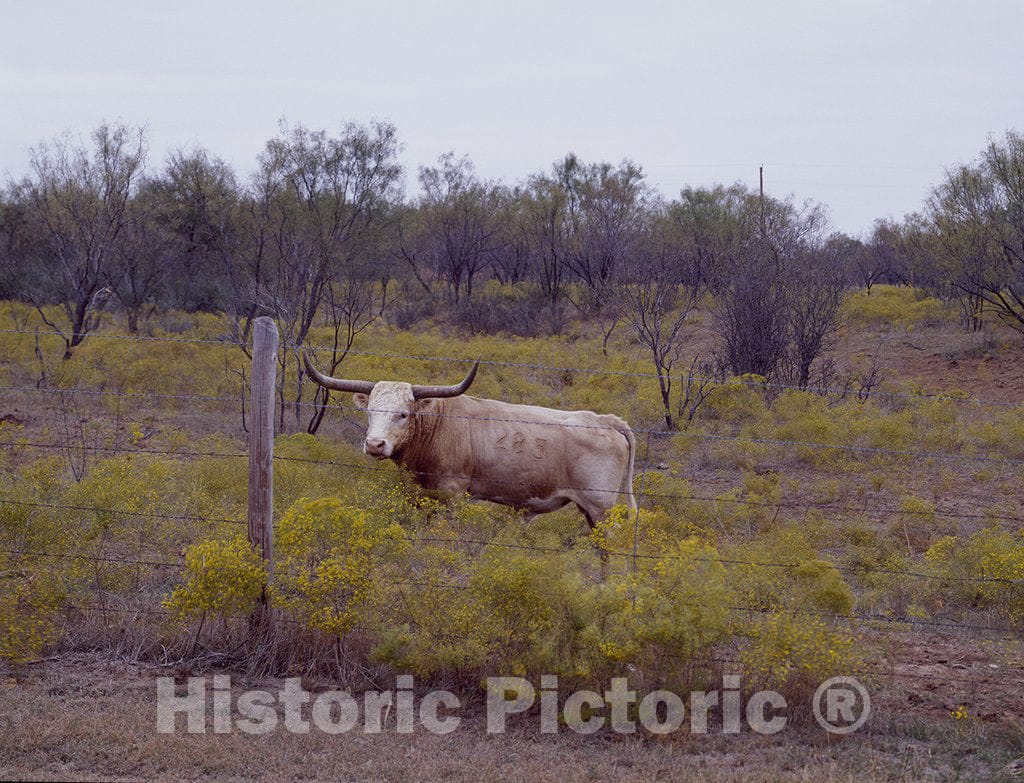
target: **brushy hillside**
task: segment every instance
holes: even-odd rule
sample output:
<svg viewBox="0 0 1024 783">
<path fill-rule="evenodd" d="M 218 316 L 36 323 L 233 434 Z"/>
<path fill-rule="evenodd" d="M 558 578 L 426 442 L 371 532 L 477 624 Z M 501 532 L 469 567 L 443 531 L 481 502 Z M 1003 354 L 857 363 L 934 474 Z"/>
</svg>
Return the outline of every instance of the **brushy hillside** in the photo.
<svg viewBox="0 0 1024 783">
<path fill-rule="evenodd" d="M 884 381 L 860 392 L 851 384 L 804 391 L 772 385 L 755 376 L 711 380 L 704 401 L 678 431 L 664 432 L 657 383 L 641 350 L 619 334 L 603 352 L 600 329 L 554 338 L 475 336 L 434 326 L 411 332 L 379 324 L 362 336 L 337 373 L 356 378 L 451 382 L 466 364 L 436 359 L 486 359 L 472 393 L 513 401 L 618 413 L 637 430 L 639 515 L 620 507 L 593 532 L 569 509 L 530 521 L 503 507 L 423 494 L 399 469 L 364 458 L 358 447 L 363 419 L 346 396 L 336 397 L 317 436 L 306 434 L 313 388 L 296 401 L 295 351 L 283 348 L 285 398 L 275 450 L 275 571 L 272 581 L 245 539 L 246 475 L 244 413 L 248 360 L 220 316 L 169 313 L 153 318 L 140 336 L 127 336 L 113 317 L 62 362 L 62 346 L 24 305 L 4 304 L 0 337 L 0 383 L 5 387 L 0 422 L 0 656 L 12 662 L 32 660 L 48 650 L 100 649 L 141 658 L 212 656 L 220 665 L 253 668 L 244 620 L 265 588 L 282 621 L 276 652 L 258 665 L 266 670 L 324 672 L 359 683 L 398 670 L 473 689 L 485 673 L 560 674 L 568 688 L 631 672 L 647 687 L 699 688 L 729 667 L 741 667 L 748 686 L 769 685 L 800 699 L 826 676 L 854 671 L 884 677 L 894 639 L 939 630 L 1004 638 L 1024 629 L 1024 406 L 976 402 L 989 388 L 934 388 L 913 339 L 964 349 L 975 337 L 942 338 L 956 328 L 940 305 L 910 292 L 876 286 L 870 296 L 852 295 L 839 354 L 848 377 L 870 358 L 883 367 Z M 985 337 L 997 359 L 1021 350 L 1013 337 Z M 702 350 L 706 336 L 700 312 L 691 327 L 691 351 Z"/>
</svg>

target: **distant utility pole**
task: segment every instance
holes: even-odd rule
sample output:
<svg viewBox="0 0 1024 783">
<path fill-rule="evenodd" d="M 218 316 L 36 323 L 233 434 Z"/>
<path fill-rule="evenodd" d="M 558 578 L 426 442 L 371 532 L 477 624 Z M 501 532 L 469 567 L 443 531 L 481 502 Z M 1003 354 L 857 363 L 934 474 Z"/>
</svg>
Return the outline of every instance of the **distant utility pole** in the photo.
<svg viewBox="0 0 1024 783">
<path fill-rule="evenodd" d="M 764 168 L 763 164 L 759 168 L 760 201 L 760 226 L 762 239 L 764 239 L 766 234 L 765 215 L 764 188 Z"/>
</svg>

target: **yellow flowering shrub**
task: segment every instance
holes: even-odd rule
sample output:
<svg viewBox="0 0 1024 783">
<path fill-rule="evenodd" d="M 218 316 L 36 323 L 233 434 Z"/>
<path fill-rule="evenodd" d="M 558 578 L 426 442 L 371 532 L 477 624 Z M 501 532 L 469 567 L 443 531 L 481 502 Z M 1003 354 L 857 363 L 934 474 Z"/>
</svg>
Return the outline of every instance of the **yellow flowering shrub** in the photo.
<svg viewBox="0 0 1024 783">
<path fill-rule="evenodd" d="M 266 586 L 266 571 L 261 558 L 244 536 L 240 535 L 228 540 L 211 540 L 193 544 L 186 549 L 184 570 L 181 583 L 164 599 L 163 605 L 181 620 L 195 619 L 208 615 L 245 615 L 251 610 Z"/>
<path fill-rule="evenodd" d="M 957 603 L 989 607 L 998 611 L 1013 624 L 1024 625 L 1024 537 L 999 528 L 989 528 L 965 537 L 947 536 L 941 538 L 925 552 L 925 559 L 935 575 L 945 577 L 948 581 L 932 582 L 930 598 L 937 603 Z"/>
<path fill-rule="evenodd" d="M 846 297 L 842 306 L 842 314 L 845 321 L 858 326 L 882 327 L 888 325 L 911 329 L 926 324 L 949 320 L 954 317 L 950 305 L 932 297 L 920 289 L 904 286 L 875 284 L 869 293 L 865 290 L 854 292 Z"/>
<path fill-rule="evenodd" d="M 754 687 L 815 687 L 830 676 L 851 674 L 857 664 L 854 637 L 847 631 L 833 626 L 821 619 L 795 613 L 777 612 L 753 621 L 747 631 L 748 641 L 741 650 L 740 657 L 748 677 L 748 684 Z"/>
<path fill-rule="evenodd" d="M 91 468 L 82 480 L 69 486 L 63 494 L 63 502 L 102 509 L 116 509 L 118 513 L 100 510 L 89 513 L 89 527 L 78 532 L 90 539 L 107 532 L 116 537 L 122 537 L 138 531 L 138 518 L 120 512 L 139 512 L 162 511 L 161 501 L 170 481 L 172 469 L 170 461 L 151 458 L 147 455 L 131 455 L 101 460 Z M 151 517 L 143 523 L 150 528 L 155 524 Z"/>
<path fill-rule="evenodd" d="M 0 659 L 16 663 L 25 662 L 38 656 L 45 645 L 55 640 L 60 633 L 56 615 L 60 602 L 60 597 L 52 580 L 47 579 L 45 572 L 35 573 L 24 567 L 14 567 L 10 560 L 0 554 Z"/>
<path fill-rule="evenodd" d="M 713 502 L 708 503 L 708 526 L 723 530 L 730 534 L 739 532 L 751 536 L 768 529 L 778 519 L 777 508 L 772 505 L 782 500 L 782 490 L 777 472 L 759 474 L 749 471 L 744 474 L 742 486 L 730 489 L 718 495 Z"/>
<path fill-rule="evenodd" d="M 291 506 L 275 527 L 275 578 L 270 590 L 275 603 L 310 626 L 329 634 L 340 635 L 352 628 L 363 616 L 390 573 L 383 560 L 383 555 L 401 550 L 406 544 L 401 526 L 386 517 L 346 503 L 337 498 L 328 497 L 313 500 L 301 499 Z"/>
<path fill-rule="evenodd" d="M 70 545 L 68 525 L 57 517 L 55 510 L 40 506 L 0 503 L 0 541 L 9 548 L 61 553 Z M 19 467 L 16 474 L 5 476 L 0 486 L 4 496 L 16 498 L 20 503 L 49 503 L 61 490 L 65 481 L 63 466 L 59 457 L 48 455 Z"/>
<path fill-rule="evenodd" d="M 986 600 L 997 606 L 1003 607 L 1012 622 L 1017 625 L 1024 625 L 1024 543 L 1019 543 L 1015 547 L 995 554 L 987 559 L 983 564 L 984 571 L 993 581 L 982 583 L 982 593 Z"/>
<path fill-rule="evenodd" d="M 461 672 L 482 666 L 488 653 L 485 640 L 475 634 L 474 615 L 463 595 L 464 587 L 460 582 L 448 582 L 447 570 L 439 564 L 438 568 L 416 574 L 415 579 L 394 587 L 394 593 L 399 599 L 392 614 L 386 614 L 388 621 L 381 629 L 371 656 L 375 661 L 389 664 L 401 670 L 413 672 L 422 677 L 428 677 L 442 670 Z"/>
<path fill-rule="evenodd" d="M 861 405 L 854 403 L 846 403 L 838 408 L 845 420 L 847 432 L 846 444 L 869 449 L 878 449 L 903 451 L 916 449 L 916 440 L 920 434 L 909 409 L 898 411 L 885 411 L 869 401 Z M 870 461 L 876 458 L 871 452 L 862 452 L 850 456 L 860 462 Z M 892 456 L 878 455 L 885 463 L 893 463 Z"/>
<path fill-rule="evenodd" d="M 474 676 L 483 673 L 526 675 L 551 672 L 581 681 L 606 676 L 630 664 L 660 678 L 686 671 L 686 665 L 707 656 L 730 630 L 725 570 L 712 547 L 688 538 L 656 557 L 639 558 L 636 574 L 631 568 L 588 587 L 580 569 L 581 551 L 539 554 L 489 546 L 473 558 L 453 549 L 434 547 L 417 550 L 409 582 L 399 583 L 389 631 L 384 632 L 374 653 L 376 659 L 426 676 L 445 669 Z"/>
<path fill-rule="evenodd" d="M 699 498 L 703 493 L 695 489 L 689 481 L 676 475 L 679 466 L 670 466 L 668 471 L 650 470 L 643 472 L 636 468 L 633 487 L 636 499 L 642 510 L 665 513 L 670 519 L 662 526 L 673 542 L 691 535 L 703 535 L 712 523 L 712 511 L 705 500 Z M 620 509 L 614 509 L 612 513 L 618 513 Z"/>
<path fill-rule="evenodd" d="M 967 425 L 968 437 L 972 439 L 982 453 L 1000 454 L 1011 459 L 1024 459 L 1024 404 L 1009 409 L 997 412 L 991 419 L 974 418 Z"/>
<path fill-rule="evenodd" d="M 843 444 L 845 440 L 843 422 L 834 409 L 829 409 L 826 398 L 808 392 L 786 389 L 774 401 L 771 411 L 773 419 L 771 430 L 766 432 L 766 436 L 776 439 L 799 441 L 804 443 Z M 843 451 L 809 446 L 798 446 L 793 449 L 801 461 L 817 466 L 829 465 L 842 457 Z"/>
<path fill-rule="evenodd" d="M 920 399 L 910 410 L 910 417 L 917 430 L 915 447 L 925 451 L 948 452 L 958 452 L 962 446 L 961 417 L 964 412 L 970 413 L 970 406 L 965 411 L 963 403 L 958 403 L 953 395 Z"/>
<path fill-rule="evenodd" d="M 373 654 L 375 659 L 427 676 L 441 670 L 470 674 L 485 672 L 520 675 L 541 671 L 565 671 L 570 665 L 562 655 L 560 635 L 569 627 L 562 619 L 571 614 L 581 587 L 572 571 L 553 567 L 554 558 L 538 558 L 501 549 L 487 550 L 474 559 L 444 545 L 426 546 L 415 553 L 409 577 L 395 585 L 396 602 L 388 626 Z"/>
<path fill-rule="evenodd" d="M 699 410 L 699 417 L 715 419 L 729 423 L 743 424 L 761 420 L 767 413 L 765 395 L 767 379 L 755 374 L 747 374 L 737 377 L 731 378 L 723 383 L 716 383 L 711 386 L 711 392 L 706 401 Z"/>
<path fill-rule="evenodd" d="M 726 571 L 715 549 L 695 538 L 681 540 L 660 559 L 638 563 L 637 571 L 612 578 L 598 588 L 596 598 L 600 604 L 598 649 L 611 661 L 634 664 L 639 668 L 666 675 L 673 670 L 684 671 L 687 664 L 708 655 L 715 644 L 725 638 L 730 626 L 730 597 Z"/>
<path fill-rule="evenodd" d="M 612 508 L 603 520 L 597 523 L 588 536 L 591 543 L 600 551 L 608 552 L 612 569 L 621 570 L 627 566 L 636 545 L 636 551 L 642 558 L 662 554 L 675 547 L 680 539 L 694 536 L 706 541 L 713 537 L 701 523 L 703 514 L 697 513 L 691 517 L 669 511 L 659 506 L 652 509 L 642 508 L 635 510 L 621 504 Z"/>
<path fill-rule="evenodd" d="M 557 557 L 533 557 L 494 548 L 488 550 L 471 566 L 467 589 L 463 597 L 467 604 L 464 610 L 471 623 L 469 636 L 477 641 L 479 649 L 486 650 L 485 669 L 514 674 L 545 671 L 562 672 L 571 671 L 578 664 L 573 659 L 574 636 L 580 631 L 578 596 L 584 588 L 578 572 L 564 568 L 565 562 Z"/>
<path fill-rule="evenodd" d="M 739 601 L 746 607 L 768 610 L 796 609 L 844 615 L 851 613 L 855 600 L 853 591 L 835 565 L 820 559 L 804 532 L 791 528 L 777 531 L 730 550 L 727 557 L 740 561 L 731 566 L 731 574 Z"/>
</svg>

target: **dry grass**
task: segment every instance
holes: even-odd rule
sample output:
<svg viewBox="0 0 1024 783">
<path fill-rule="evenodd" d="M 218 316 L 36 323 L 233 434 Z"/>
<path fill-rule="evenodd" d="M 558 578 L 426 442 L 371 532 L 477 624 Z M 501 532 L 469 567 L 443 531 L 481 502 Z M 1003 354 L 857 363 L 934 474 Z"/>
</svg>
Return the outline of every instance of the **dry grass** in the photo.
<svg viewBox="0 0 1024 783">
<path fill-rule="evenodd" d="M 535 724 L 521 724 L 505 736 L 487 736 L 480 716 L 467 716 L 458 731 L 448 736 L 394 734 L 291 735 L 280 729 L 259 738 L 236 732 L 226 735 L 160 735 L 155 732 L 155 678 L 169 672 L 152 666 L 112 663 L 85 656 L 24 668 L 0 687 L 0 778 L 9 779 L 60 780 L 192 780 L 211 777 L 218 780 L 499 781 L 677 781 L 853 781 L 998 780 L 1005 765 L 1021 752 L 1020 740 L 1004 733 L 931 721 L 875 721 L 874 728 L 851 738 L 837 739 L 810 729 L 788 729 L 772 738 L 743 734 L 736 737 L 684 735 L 667 740 L 611 735 L 545 737 L 535 733 Z M 279 688 L 279 680 L 244 682 L 245 687 Z"/>
</svg>

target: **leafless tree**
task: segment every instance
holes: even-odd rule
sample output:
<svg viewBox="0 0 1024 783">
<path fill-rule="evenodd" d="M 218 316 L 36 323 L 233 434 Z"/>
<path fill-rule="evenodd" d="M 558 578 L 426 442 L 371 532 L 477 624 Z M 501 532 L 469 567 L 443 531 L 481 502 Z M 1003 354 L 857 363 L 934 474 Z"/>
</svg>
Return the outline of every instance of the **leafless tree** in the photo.
<svg viewBox="0 0 1024 783">
<path fill-rule="evenodd" d="M 839 317 L 846 280 L 840 259 L 835 256 L 835 248 L 824 246 L 809 246 L 794 262 L 786 280 L 788 288 L 786 307 L 789 323 L 789 366 L 793 382 L 803 390 L 808 387 L 813 363 L 833 348 L 839 325 Z"/>
<path fill-rule="evenodd" d="M 635 247 L 633 261 L 624 272 L 617 285 L 609 286 L 616 315 L 630 326 L 637 341 L 648 350 L 657 375 L 667 429 L 675 428 L 672 400 L 673 368 L 682 347 L 682 330 L 687 320 L 699 303 L 704 293 L 703 287 L 683 284 L 691 278 L 692 272 L 686 268 L 686 259 L 680 257 L 669 223 L 662 219 L 654 219 Z"/>
<path fill-rule="evenodd" d="M 31 257 L 29 209 L 23 195 L 19 196 L 17 186 L 13 186 L 0 194 L 0 298 L 9 299 L 18 298 L 30 283 L 33 270 L 31 265 L 25 263 L 26 258 Z"/>
<path fill-rule="evenodd" d="M 859 279 L 870 296 L 872 286 L 876 283 L 898 284 L 912 282 L 912 268 L 905 237 L 901 224 L 887 219 L 879 219 L 874 224 L 870 238 L 862 247 L 861 252 L 854 254 L 853 265 Z"/>
<path fill-rule="evenodd" d="M 715 382 L 724 380 L 715 370 L 714 365 L 701 357 L 698 352 L 692 359 L 685 378 L 681 377 L 680 401 L 677 410 L 677 414 L 680 419 L 685 418 L 687 422 L 692 422 L 700 408 L 713 394 L 717 387 Z"/>
<path fill-rule="evenodd" d="M 402 230 L 401 256 L 411 267 L 423 286 L 429 291 L 431 277 L 444 283 L 454 304 L 472 297 L 474 284 L 480 274 L 486 270 L 501 247 L 500 219 L 507 199 L 504 189 L 495 183 L 482 180 L 476 176 L 472 162 L 466 157 L 456 159 L 452 152 L 440 156 L 437 167 L 420 167 L 419 176 L 422 193 L 415 210 L 406 212 Z"/>
<path fill-rule="evenodd" d="M 321 308 L 331 329 L 332 342 L 327 360 L 320 359 L 324 351 L 317 352 L 317 358 L 327 369 L 328 374 L 333 374 L 352 349 L 358 336 L 383 315 L 386 308 L 395 298 L 389 295 L 389 279 L 385 265 L 373 263 L 374 254 L 381 255 L 385 253 L 379 243 L 368 253 L 362 264 L 333 279 L 328 283 Z M 313 412 L 308 420 L 306 430 L 313 435 L 318 431 L 327 409 L 330 393 L 326 388 L 316 385 L 313 401 Z M 378 280 L 372 277 L 375 271 L 380 274 Z"/>
<path fill-rule="evenodd" d="M 160 293 L 182 251 L 181 242 L 154 219 L 148 199 L 141 195 L 135 197 L 131 206 L 133 218 L 126 227 L 116 248 L 108 274 L 109 287 L 124 313 L 130 334 L 139 331 L 140 320 L 147 318 L 155 311 Z"/>
<path fill-rule="evenodd" d="M 530 195 L 520 187 L 507 190 L 498 217 L 498 238 L 491 256 L 490 265 L 495 278 L 501 285 L 515 285 L 528 280 L 535 255 L 535 250 L 528 203 Z"/>
<path fill-rule="evenodd" d="M 133 217 L 129 204 L 142 175 L 146 150 L 143 130 L 115 124 L 103 124 L 93 132 L 91 149 L 77 145 L 67 136 L 33 149 L 31 155 L 31 173 L 14 189 L 28 208 L 30 242 L 29 246 L 41 273 L 25 291 L 45 322 L 64 342 L 66 360 L 97 324 L 95 313 L 89 309 L 96 294 L 106 285 L 120 242 Z M 46 304 L 58 304 L 64 318 L 54 318 Z"/>
<path fill-rule="evenodd" d="M 535 176 L 529 180 L 523 202 L 524 220 L 528 244 L 531 250 L 533 276 L 553 312 L 563 295 L 567 268 L 566 258 L 568 251 L 563 223 L 566 206 L 566 193 L 551 177 Z"/>
<path fill-rule="evenodd" d="M 788 342 L 788 326 L 786 314 L 786 285 L 778 275 L 770 254 L 755 242 L 746 251 L 743 257 L 737 258 L 734 278 L 717 294 L 714 318 L 720 338 L 719 362 L 735 375 L 754 374 L 771 379 L 785 354 Z"/>
<path fill-rule="evenodd" d="M 716 302 L 715 319 L 720 337 L 719 358 L 720 364 L 736 375 L 754 374 L 774 379 L 787 354 L 792 334 L 792 307 L 801 298 L 796 295 L 802 265 L 806 263 L 809 247 L 819 247 L 827 221 L 824 209 L 810 204 L 799 208 L 790 202 L 767 198 L 762 201 L 755 193 L 738 203 L 738 210 L 728 219 L 734 222 L 739 239 L 730 252 L 731 256 L 715 282 Z M 812 346 L 810 323 L 814 320 L 808 315 L 803 318 L 807 330 L 805 350 Z M 805 302 L 804 307 L 811 313 L 815 308 Z"/>
</svg>

